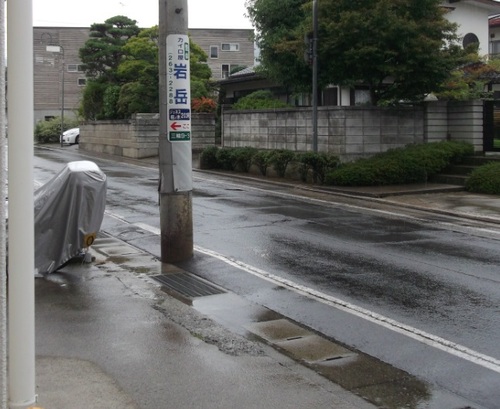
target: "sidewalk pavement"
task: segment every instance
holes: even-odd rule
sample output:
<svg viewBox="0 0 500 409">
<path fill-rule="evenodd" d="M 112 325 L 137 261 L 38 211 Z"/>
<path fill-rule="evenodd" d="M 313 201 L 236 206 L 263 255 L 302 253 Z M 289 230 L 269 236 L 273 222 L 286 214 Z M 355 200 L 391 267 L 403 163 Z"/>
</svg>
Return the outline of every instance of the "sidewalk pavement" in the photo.
<svg viewBox="0 0 500 409">
<path fill-rule="evenodd" d="M 500 224 L 500 196 L 467 192 L 461 187 L 453 185 L 426 183 L 428 184 L 416 184 L 392 186 L 348 188 L 339 189 L 335 188 L 330 189 L 331 193 L 347 195 L 383 204 L 387 204 L 411 209 L 428 211 L 432 213 L 489 223 Z"/>
<path fill-rule="evenodd" d="M 101 235 L 91 249 L 95 261 L 89 264 L 71 263 L 62 270 L 36 281 L 36 371 L 38 406 L 47 409 L 98 409 L 128 408 L 133 409 L 246 408 L 302 408 L 367 409 L 376 407 L 359 397 L 363 391 L 349 392 L 266 344 L 239 335 L 218 324 L 192 307 L 165 293 L 150 276 L 176 270 L 175 266 L 163 265 L 152 256 L 114 238 Z M 331 189 L 297 184 L 297 188 L 376 201 L 500 224 L 500 197 L 467 193 L 447 185 L 419 185 L 377 188 Z"/>
<path fill-rule="evenodd" d="M 101 233 L 90 250 L 94 259 L 92 263 L 72 262 L 57 272 L 36 280 L 36 380 L 38 399 L 36 408 L 51 409 L 184 409 L 274 408 L 279 409 L 299 408 L 370 409 L 375 407 L 362 398 L 330 381 L 293 359 L 279 352 L 266 343 L 240 335 L 219 324 L 189 305 L 167 294 L 152 275 L 183 272 L 173 265 L 163 265 L 154 257 L 120 240 Z M 248 304 L 238 297 L 239 307 L 245 309 L 264 308 Z M 234 300 L 237 295 L 226 294 Z"/>
</svg>

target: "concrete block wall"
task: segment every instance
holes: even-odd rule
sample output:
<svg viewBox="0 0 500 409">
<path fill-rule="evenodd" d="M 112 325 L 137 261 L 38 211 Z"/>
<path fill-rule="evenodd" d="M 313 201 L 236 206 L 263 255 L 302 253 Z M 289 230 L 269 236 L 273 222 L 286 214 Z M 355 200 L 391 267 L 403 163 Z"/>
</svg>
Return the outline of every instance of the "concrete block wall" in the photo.
<svg viewBox="0 0 500 409">
<path fill-rule="evenodd" d="M 448 103 L 445 101 L 433 101 L 426 104 L 424 124 L 425 128 L 425 142 L 436 142 L 449 139 L 448 130 Z"/>
<path fill-rule="evenodd" d="M 348 107 L 345 111 L 346 116 L 345 125 L 345 150 L 339 154 L 343 160 L 350 160 L 362 157 L 372 156 L 385 151 L 411 144 L 423 142 L 424 118 L 422 107 L 379 108 L 375 107 Z"/>
<path fill-rule="evenodd" d="M 318 107 L 318 150 L 338 155 L 344 162 L 369 156 L 413 143 L 434 142 L 450 139 L 472 143 L 476 152 L 483 152 L 483 102 L 479 100 L 463 102 L 431 102 L 421 105 L 392 108 L 370 107 Z M 250 146 L 260 149 L 286 149 L 299 152 L 312 151 L 312 111 L 310 107 L 269 110 L 236 111 L 224 109 L 222 116 L 222 145 L 226 147 L 239 147 Z M 133 119 L 122 121 L 101 121 L 85 123 L 81 127 L 80 149 L 139 159 L 158 155 L 159 114 L 137 114 Z M 215 144 L 215 114 L 192 114 L 192 147 L 195 152 Z"/>
<path fill-rule="evenodd" d="M 424 115 L 422 107 L 404 107 L 396 109 L 368 107 L 318 107 L 318 151 L 328 152 L 338 155 L 344 160 L 351 160 L 361 157 L 368 156 L 411 143 L 423 142 L 424 124 Z M 308 151 L 312 149 L 312 112 L 310 108 L 295 108 L 291 109 L 240 111 L 223 110 L 222 127 L 223 131 L 222 144 L 227 147 L 236 147 L 251 146 L 260 149 L 288 149 L 296 151 Z"/>
<path fill-rule="evenodd" d="M 337 155 L 344 161 L 365 157 L 410 144 L 448 140 L 466 141 L 472 144 L 476 152 L 483 152 L 483 102 L 479 100 L 460 102 L 434 101 L 420 105 L 391 108 L 369 107 L 318 107 L 318 151 L 329 152 Z M 261 149 L 288 149 L 296 151 L 307 151 L 312 149 L 312 108 L 292 108 L 287 109 L 244 111 L 224 110 L 222 119 L 223 139 L 223 146 L 230 147 L 252 146 Z"/>
<path fill-rule="evenodd" d="M 426 105 L 425 121 L 425 128 L 426 142 L 434 142 L 442 140 L 449 140 L 462 141 L 470 143 L 474 146 L 475 152 L 483 152 L 483 100 L 473 100 L 475 101 L 451 102 L 442 101 L 430 102 Z"/>
<path fill-rule="evenodd" d="M 474 146 L 475 152 L 483 152 L 483 100 L 474 100 L 476 101 L 450 102 L 448 106 L 448 133 L 451 140 L 462 141 L 470 143 Z"/>
<path fill-rule="evenodd" d="M 159 114 L 136 114 L 131 120 L 86 122 L 80 126 L 80 149 L 92 152 L 109 154 L 137 159 L 158 156 L 159 139 Z M 193 114 L 191 123 L 192 133 L 192 149 L 196 151 L 215 144 L 215 114 Z"/>
<path fill-rule="evenodd" d="M 85 123 L 80 126 L 80 149 L 91 152 L 108 154 L 133 158 L 142 158 L 147 156 L 142 154 L 135 137 L 135 127 L 133 121 L 98 121 L 94 122 L 89 122 Z"/>
</svg>

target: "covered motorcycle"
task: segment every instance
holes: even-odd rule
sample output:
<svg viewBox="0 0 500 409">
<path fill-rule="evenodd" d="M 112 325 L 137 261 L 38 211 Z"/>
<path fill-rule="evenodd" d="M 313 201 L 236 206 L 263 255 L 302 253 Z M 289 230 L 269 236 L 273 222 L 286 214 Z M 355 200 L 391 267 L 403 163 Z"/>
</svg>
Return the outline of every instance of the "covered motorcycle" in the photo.
<svg viewBox="0 0 500 409">
<path fill-rule="evenodd" d="M 82 253 L 82 251 L 92 245 L 101 226 L 105 210 L 107 185 L 106 176 L 94 162 L 88 161 L 76 161 L 69 163 L 53 178 L 35 191 L 34 203 L 35 233 L 35 272 L 41 274 L 47 274 L 55 271 L 66 262 Z"/>
</svg>

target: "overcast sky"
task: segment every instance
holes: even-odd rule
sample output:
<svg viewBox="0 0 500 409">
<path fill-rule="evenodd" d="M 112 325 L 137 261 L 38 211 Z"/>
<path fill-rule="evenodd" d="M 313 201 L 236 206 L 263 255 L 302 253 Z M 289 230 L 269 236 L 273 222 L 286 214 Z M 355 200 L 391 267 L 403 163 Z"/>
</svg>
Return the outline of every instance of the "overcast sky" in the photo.
<svg viewBox="0 0 500 409">
<path fill-rule="evenodd" d="M 117 15 L 123 15 L 137 21 L 140 28 L 147 28 L 158 24 L 158 14 L 159 0 L 33 0 L 33 26 L 52 26 L 87 27 L 94 23 L 99 23 Z M 188 7 L 189 17 L 188 24 L 189 28 L 252 28 L 250 21 L 245 16 L 245 0 L 188 0 Z"/>
</svg>

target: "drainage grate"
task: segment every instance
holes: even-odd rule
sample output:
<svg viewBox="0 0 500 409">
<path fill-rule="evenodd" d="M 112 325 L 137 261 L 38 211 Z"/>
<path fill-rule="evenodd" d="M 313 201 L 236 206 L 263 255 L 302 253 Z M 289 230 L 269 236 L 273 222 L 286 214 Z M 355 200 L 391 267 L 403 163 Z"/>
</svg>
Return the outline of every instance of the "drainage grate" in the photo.
<svg viewBox="0 0 500 409">
<path fill-rule="evenodd" d="M 225 293 L 225 291 L 214 285 L 196 276 L 189 273 L 177 273 L 173 274 L 168 274 L 153 276 L 151 277 L 169 289 L 189 298 L 193 298 L 206 296 Z"/>
</svg>

